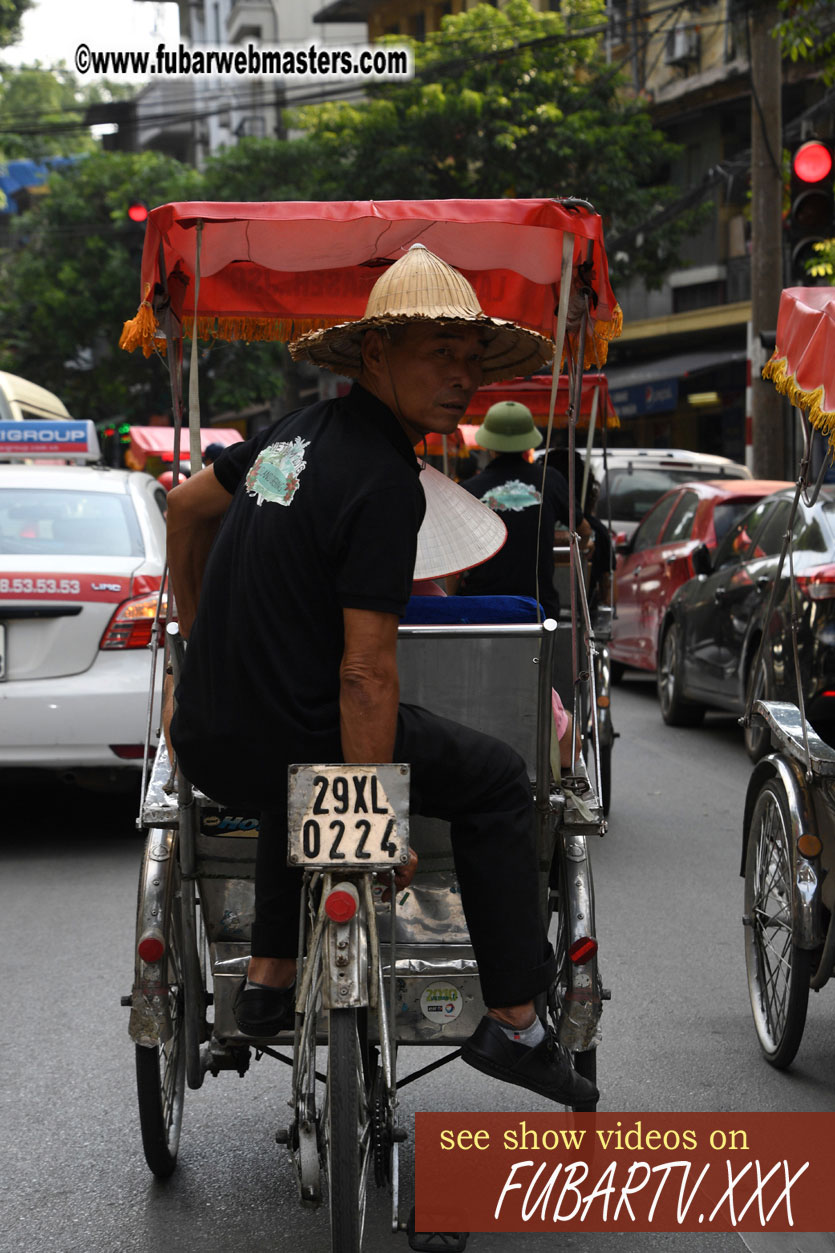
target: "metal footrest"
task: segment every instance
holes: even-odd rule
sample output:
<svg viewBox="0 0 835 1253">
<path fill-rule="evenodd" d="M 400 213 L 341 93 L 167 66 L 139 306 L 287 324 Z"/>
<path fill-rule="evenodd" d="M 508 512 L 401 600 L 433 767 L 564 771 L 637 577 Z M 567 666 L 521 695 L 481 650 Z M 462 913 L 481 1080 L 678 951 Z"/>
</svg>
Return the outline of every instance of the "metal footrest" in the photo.
<svg viewBox="0 0 835 1253">
<path fill-rule="evenodd" d="M 469 1232 L 450 1233 L 440 1232 L 424 1233 L 415 1231 L 415 1211 L 413 1206 L 407 1224 L 407 1236 L 410 1248 L 428 1253 L 435 1253 L 439 1250 L 446 1250 L 450 1253 L 458 1253 L 466 1248 Z"/>
</svg>

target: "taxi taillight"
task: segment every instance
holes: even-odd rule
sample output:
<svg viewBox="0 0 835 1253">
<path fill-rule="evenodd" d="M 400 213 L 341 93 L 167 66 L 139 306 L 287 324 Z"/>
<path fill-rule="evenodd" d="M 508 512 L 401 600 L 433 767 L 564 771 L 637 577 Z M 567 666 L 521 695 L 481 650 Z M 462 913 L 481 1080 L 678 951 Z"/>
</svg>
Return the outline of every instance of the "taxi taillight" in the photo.
<svg viewBox="0 0 835 1253">
<path fill-rule="evenodd" d="M 148 646 L 151 640 L 153 623 L 157 612 L 158 596 L 156 593 L 131 599 L 121 604 L 114 613 L 100 643 L 100 648 L 106 650 L 143 648 Z M 166 599 L 164 596 L 160 612 L 161 619 L 166 615 Z"/>
</svg>

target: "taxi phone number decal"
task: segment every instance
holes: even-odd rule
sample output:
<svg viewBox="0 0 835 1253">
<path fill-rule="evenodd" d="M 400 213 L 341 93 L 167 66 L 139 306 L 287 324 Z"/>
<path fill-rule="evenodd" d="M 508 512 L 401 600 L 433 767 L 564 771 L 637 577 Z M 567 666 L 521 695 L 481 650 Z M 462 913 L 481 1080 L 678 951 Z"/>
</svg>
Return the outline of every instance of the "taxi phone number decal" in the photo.
<svg viewBox="0 0 835 1253">
<path fill-rule="evenodd" d="M 52 597 L 80 599 L 89 602 L 100 602 L 119 603 L 130 595 L 130 582 L 121 576 L 97 575 L 81 575 L 77 577 L 69 577 L 59 573 L 0 576 L 0 598 L 19 599 L 40 599 Z"/>
<path fill-rule="evenodd" d="M 74 579 L 40 578 L 0 578 L 0 594 L 6 593 L 39 594 L 62 594 L 79 595 L 81 588 L 80 580 Z"/>
</svg>

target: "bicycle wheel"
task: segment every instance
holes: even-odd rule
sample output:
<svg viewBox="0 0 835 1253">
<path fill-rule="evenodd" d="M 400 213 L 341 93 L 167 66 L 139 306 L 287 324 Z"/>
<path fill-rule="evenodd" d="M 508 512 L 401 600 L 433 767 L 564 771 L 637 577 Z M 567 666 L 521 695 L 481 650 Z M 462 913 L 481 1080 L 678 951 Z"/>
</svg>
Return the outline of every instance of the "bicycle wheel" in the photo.
<svg viewBox="0 0 835 1253">
<path fill-rule="evenodd" d="M 790 840 L 791 826 L 787 800 L 780 782 L 772 777 L 762 786 L 753 810 L 748 834 L 745 870 L 745 950 L 748 985 L 755 1026 L 761 1048 L 768 1062 L 779 1070 L 789 1066 L 799 1047 L 805 1025 L 813 954 L 793 944 L 792 919 L 793 882 Z"/>
<path fill-rule="evenodd" d="M 604 815 L 608 815 L 610 807 L 612 786 L 611 779 L 612 753 L 612 744 L 607 744 L 600 747 L 600 759 L 601 775 L 599 783 L 600 794 L 599 799 Z"/>
<path fill-rule="evenodd" d="M 329 1010 L 327 1154 L 332 1253 L 360 1253 L 362 1246 L 372 1140 L 371 1119 L 363 1058 L 364 1042 L 360 1038 L 360 1021 L 357 1009 Z"/>
<path fill-rule="evenodd" d="M 201 1045 L 209 1039 L 212 1030 L 207 1019 L 207 1008 L 210 1002 L 207 987 L 207 978 L 210 965 L 209 945 L 202 913 L 202 906 L 196 891 L 195 884 L 193 880 L 180 883 L 178 904 L 181 912 L 180 935 L 180 947 L 184 994 L 184 1005 L 186 1077 L 188 1087 L 194 1090 L 201 1088 L 205 1075 L 205 1070 L 201 1056 Z"/>
<path fill-rule="evenodd" d="M 144 1154 L 149 1168 L 158 1178 L 167 1178 L 175 1170 L 180 1136 L 185 1088 L 185 1065 L 186 1057 L 181 943 L 176 898 L 179 886 L 179 870 L 175 862 L 171 869 L 164 905 L 162 930 L 165 947 L 163 979 L 168 991 L 169 1038 L 154 1047 L 136 1045 L 136 1076 L 140 1124 Z"/>
<path fill-rule="evenodd" d="M 563 877 L 560 872 L 557 854 L 555 856 L 550 894 L 551 915 L 556 917 L 556 936 L 554 942 L 557 970 L 553 992 L 558 1018 L 557 1029 L 564 1013 L 568 1012 L 569 1002 L 567 998 L 571 985 L 568 951 L 569 922 L 568 917 L 569 902 L 563 886 Z M 595 1083 L 597 1078 L 597 1048 L 571 1052 L 574 1069 L 583 1077 Z M 593 966 L 588 972 L 591 989 L 599 991 L 599 979 L 596 966 L 596 960 L 592 958 Z M 573 1108 L 576 1112 L 596 1110 L 597 1102 L 576 1104 Z M 593 924 L 593 903 L 589 921 L 591 931 Z"/>
</svg>

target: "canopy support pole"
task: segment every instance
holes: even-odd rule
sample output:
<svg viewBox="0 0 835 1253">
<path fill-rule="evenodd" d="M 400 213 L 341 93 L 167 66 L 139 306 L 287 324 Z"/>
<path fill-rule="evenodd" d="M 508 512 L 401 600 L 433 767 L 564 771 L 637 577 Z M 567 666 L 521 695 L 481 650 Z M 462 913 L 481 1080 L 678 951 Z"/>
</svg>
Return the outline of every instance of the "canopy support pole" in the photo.
<svg viewBox="0 0 835 1253">
<path fill-rule="evenodd" d="M 203 222 L 199 219 L 196 225 L 195 276 L 194 285 L 194 310 L 190 359 L 189 382 L 189 404 L 188 408 L 190 461 L 192 474 L 197 473 L 202 467 L 202 449 L 200 431 L 200 412 L 198 366 L 198 317 L 200 278 L 200 262 Z"/>
</svg>

